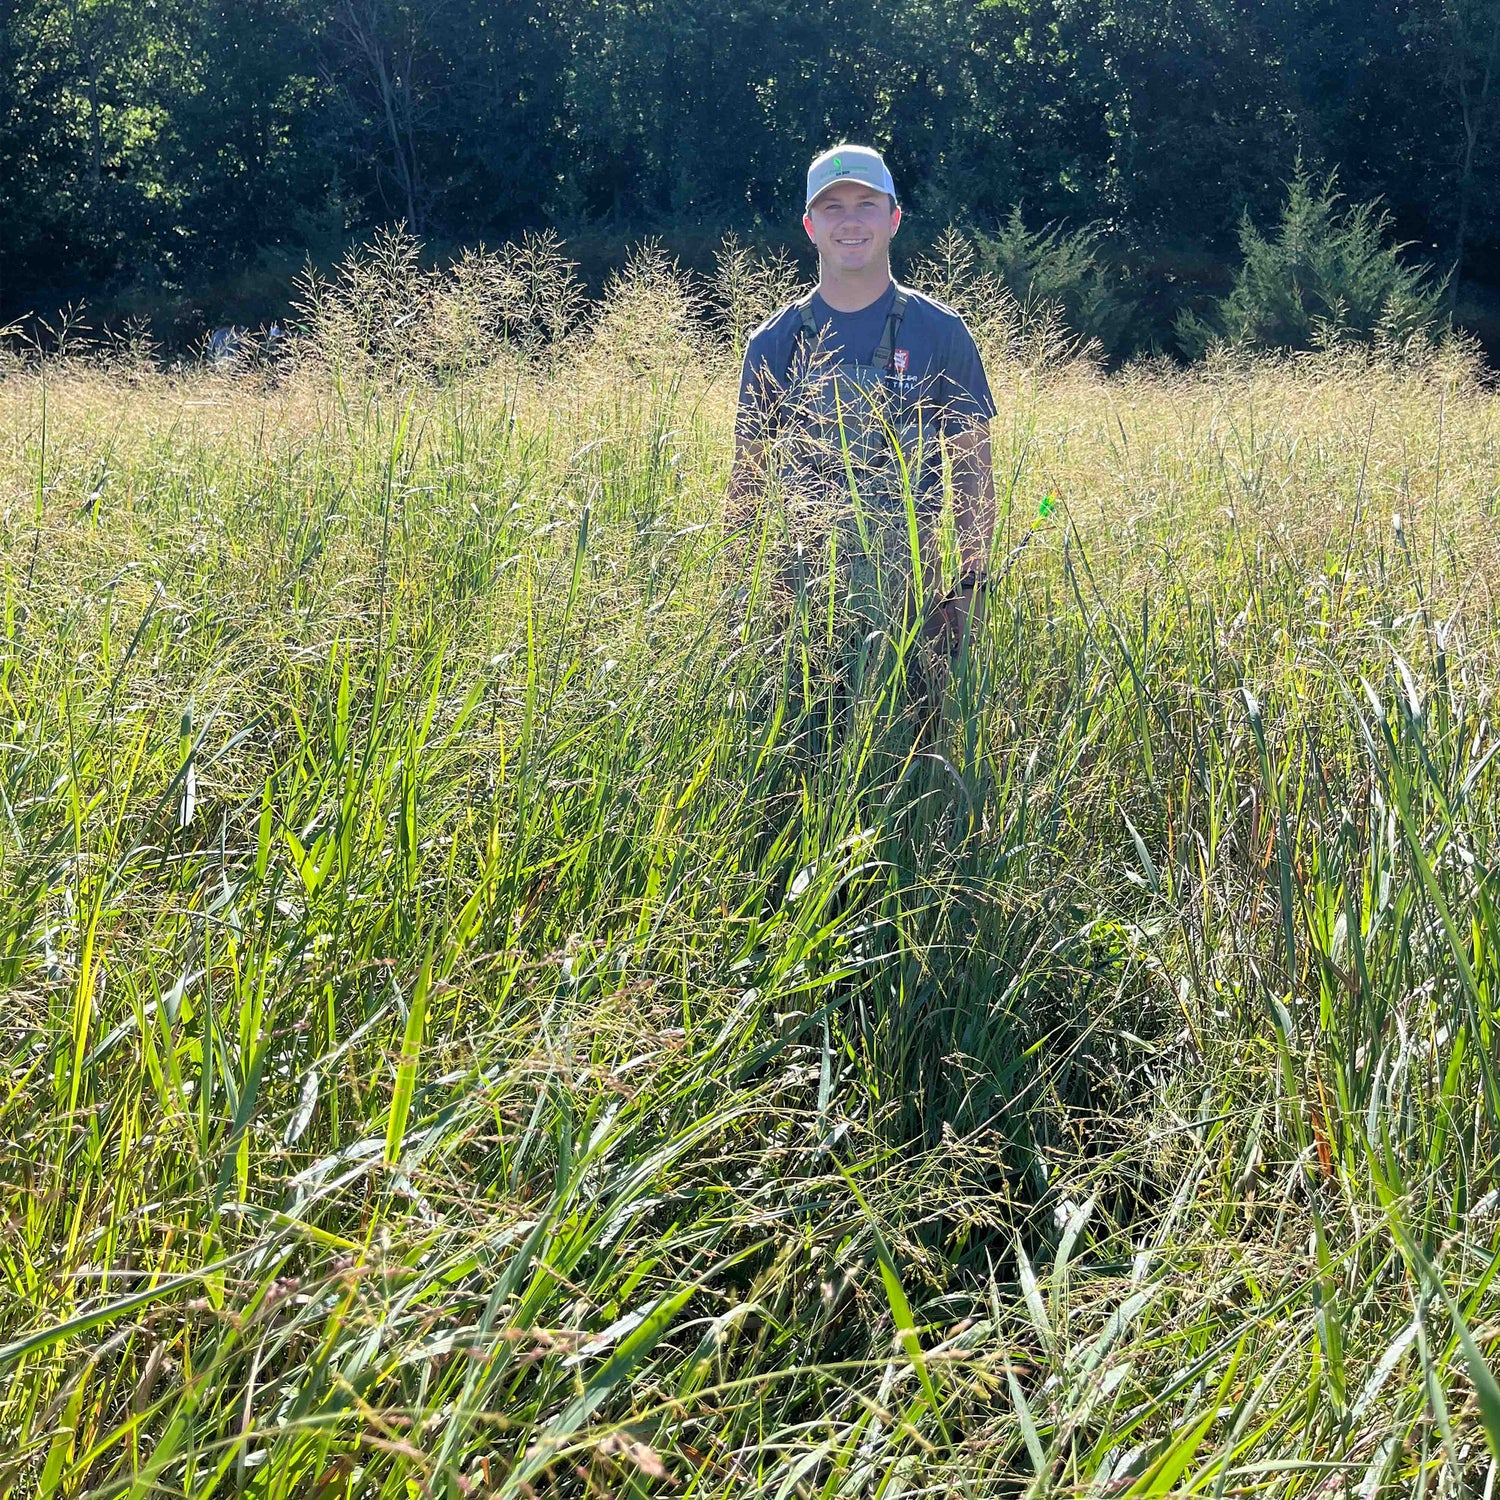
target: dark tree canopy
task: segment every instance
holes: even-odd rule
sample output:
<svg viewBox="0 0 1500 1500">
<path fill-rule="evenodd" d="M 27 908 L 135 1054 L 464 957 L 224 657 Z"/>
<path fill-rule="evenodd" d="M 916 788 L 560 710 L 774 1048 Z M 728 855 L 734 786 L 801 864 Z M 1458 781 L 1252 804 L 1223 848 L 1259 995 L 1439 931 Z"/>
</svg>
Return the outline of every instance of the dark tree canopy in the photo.
<svg viewBox="0 0 1500 1500">
<path fill-rule="evenodd" d="M 1271 223 L 1298 166 L 1334 172 L 1351 201 L 1380 197 L 1396 232 L 1440 271 L 1500 281 L 1500 0 L 865 0 L 791 8 L 776 0 L 205 0 L 7 0 L 0 48 L 0 318 L 44 295 L 176 286 L 277 261 L 332 255 L 350 236 L 398 218 L 437 242 L 497 240 L 535 226 L 641 233 L 694 227 L 789 231 L 798 218 L 800 173 L 813 152 L 846 134 L 882 145 L 918 221 L 998 227 L 1019 203 L 1030 223 L 1098 224 L 1120 244 L 1173 255 L 1233 257 L 1244 217 Z"/>
</svg>

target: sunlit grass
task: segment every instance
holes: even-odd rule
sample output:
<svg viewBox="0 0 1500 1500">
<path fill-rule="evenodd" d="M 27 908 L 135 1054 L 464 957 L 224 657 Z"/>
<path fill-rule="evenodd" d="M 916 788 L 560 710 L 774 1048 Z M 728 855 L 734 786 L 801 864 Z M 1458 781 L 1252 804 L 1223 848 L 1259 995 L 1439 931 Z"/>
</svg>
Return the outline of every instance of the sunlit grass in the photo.
<svg viewBox="0 0 1500 1500">
<path fill-rule="evenodd" d="M 308 363 L 279 382 L 28 367 L 0 383 L 5 646 L 0 661 L 0 961 L 6 981 L 0 1253 L 0 1494 L 331 1495 L 1490 1494 L 1500 1403 L 1483 1361 L 1500 1334 L 1496 1255 L 1496 609 L 1500 404 L 1456 355 L 1402 371 L 1355 359 L 1102 377 L 1083 364 L 993 361 L 1001 584 L 935 719 L 911 644 L 847 638 L 825 597 L 782 598 L 775 531 L 723 523 L 733 379 L 661 264 L 623 282 L 593 330 L 424 379 Z"/>
</svg>

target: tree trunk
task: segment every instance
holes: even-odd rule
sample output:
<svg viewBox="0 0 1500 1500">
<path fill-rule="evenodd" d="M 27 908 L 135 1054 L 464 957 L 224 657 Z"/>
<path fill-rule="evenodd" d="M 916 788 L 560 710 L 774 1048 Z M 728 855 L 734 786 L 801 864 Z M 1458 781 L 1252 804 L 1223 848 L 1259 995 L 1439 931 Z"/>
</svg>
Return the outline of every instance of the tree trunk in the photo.
<svg viewBox="0 0 1500 1500">
<path fill-rule="evenodd" d="M 418 213 L 413 161 L 403 138 L 397 117 L 397 86 L 392 78 L 384 53 L 377 53 L 373 59 L 393 158 L 406 206 L 407 224 L 412 233 L 420 233 L 421 226 Z"/>
<path fill-rule="evenodd" d="M 1454 36 L 1457 78 L 1464 147 L 1459 183 L 1454 255 L 1450 278 L 1450 307 L 1456 307 L 1464 269 L 1473 195 L 1475 155 L 1489 120 L 1494 75 L 1500 62 L 1500 0 L 1494 0 L 1480 12 L 1488 19 L 1489 34 L 1487 47 L 1467 29 L 1457 3 L 1448 10 Z M 1471 79 L 1468 69 L 1471 64 L 1478 70 L 1478 79 Z"/>
<path fill-rule="evenodd" d="M 89 156 L 86 174 L 88 201 L 92 204 L 97 196 L 102 176 L 102 126 L 99 93 L 97 47 L 77 1 L 73 0 L 68 9 L 71 37 L 88 103 L 88 144 Z"/>
<path fill-rule="evenodd" d="M 345 0 L 338 12 L 338 20 L 356 55 L 368 69 L 370 81 L 375 88 L 389 146 L 393 171 L 405 209 L 407 227 L 414 235 L 423 229 L 421 210 L 421 186 L 412 121 L 412 67 L 416 50 L 414 42 L 407 50 L 406 67 L 399 79 L 393 74 L 390 44 L 373 3 Z"/>
</svg>

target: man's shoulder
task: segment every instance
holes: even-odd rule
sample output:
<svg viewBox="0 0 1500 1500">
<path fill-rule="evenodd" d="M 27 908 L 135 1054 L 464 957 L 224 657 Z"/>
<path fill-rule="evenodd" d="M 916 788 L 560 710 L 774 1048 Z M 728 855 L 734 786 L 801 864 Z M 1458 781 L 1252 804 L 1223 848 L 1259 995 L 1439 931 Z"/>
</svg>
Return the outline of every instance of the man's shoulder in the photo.
<svg viewBox="0 0 1500 1500">
<path fill-rule="evenodd" d="M 764 319 L 750 334 L 747 344 L 747 352 L 759 352 L 771 349 L 794 333 L 800 322 L 800 301 L 792 301 Z"/>
<path fill-rule="evenodd" d="M 915 316 L 944 331 L 962 330 L 967 334 L 967 327 L 961 314 L 954 308 L 923 292 L 903 284 L 901 290 L 907 298 L 906 317 Z"/>
</svg>

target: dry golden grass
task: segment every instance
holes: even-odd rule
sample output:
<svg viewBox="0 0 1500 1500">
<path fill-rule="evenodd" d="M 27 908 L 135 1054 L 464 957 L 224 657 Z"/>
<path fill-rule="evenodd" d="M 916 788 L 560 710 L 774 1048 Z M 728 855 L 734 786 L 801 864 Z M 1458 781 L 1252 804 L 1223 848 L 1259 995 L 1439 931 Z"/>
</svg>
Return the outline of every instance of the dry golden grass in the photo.
<svg viewBox="0 0 1500 1500">
<path fill-rule="evenodd" d="M 393 242 L 310 296 L 309 335 L 282 364 L 170 374 L 69 360 L 27 364 L 0 378 L 0 968 L 7 984 L 0 1117 L 0 1495 L 1032 1495 L 1489 1493 L 1500 1435 L 1494 1378 L 1500 937 L 1495 746 L 1500 397 L 1462 348 L 1397 367 L 1359 354 L 1104 373 L 1040 322 L 955 281 L 990 346 L 1002 581 L 932 723 L 904 687 L 909 642 L 844 638 L 836 601 L 775 602 L 723 531 L 738 336 L 788 284 L 732 247 L 709 290 L 644 252 L 588 317 L 546 243 L 430 275 Z"/>
</svg>

